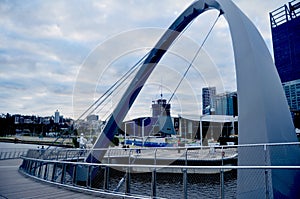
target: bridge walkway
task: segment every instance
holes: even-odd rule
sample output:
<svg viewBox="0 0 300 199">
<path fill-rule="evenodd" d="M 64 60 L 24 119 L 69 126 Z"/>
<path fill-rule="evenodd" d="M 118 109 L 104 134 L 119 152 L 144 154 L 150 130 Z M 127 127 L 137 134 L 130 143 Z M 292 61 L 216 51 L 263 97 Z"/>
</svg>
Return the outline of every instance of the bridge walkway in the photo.
<svg viewBox="0 0 300 199">
<path fill-rule="evenodd" d="M 45 198 L 50 199 L 55 199 L 59 198 L 66 199 L 70 198 L 75 199 L 86 199 L 98 197 L 87 193 L 78 192 L 71 190 L 66 189 L 39 181 L 33 179 L 22 174 L 18 170 L 20 165 L 22 161 L 21 159 L 12 159 L 8 160 L 0 160 L 0 199 L 32 199 L 37 198 L 41 199 Z"/>
</svg>

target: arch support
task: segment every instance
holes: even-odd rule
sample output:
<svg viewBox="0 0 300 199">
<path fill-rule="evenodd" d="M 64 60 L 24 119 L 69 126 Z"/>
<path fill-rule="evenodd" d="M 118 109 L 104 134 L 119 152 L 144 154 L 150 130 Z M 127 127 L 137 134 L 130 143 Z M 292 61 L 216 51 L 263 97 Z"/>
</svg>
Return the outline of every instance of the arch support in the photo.
<svg viewBox="0 0 300 199">
<path fill-rule="evenodd" d="M 103 131 L 99 136 L 93 148 L 107 148 L 115 133 L 117 128 L 122 122 L 145 83 L 153 70 L 172 43 L 187 26 L 192 20 L 202 13 L 210 9 L 216 9 L 223 13 L 229 25 L 233 44 L 237 81 L 239 120 L 239 144 L 244 144 L 296 142 L 297 140 L 290 114 L 281 83 L 271 56 L 265 43 L 259 32 L 253 24 L 231 0 L 198 0 L 191 4 L 173 23 L 150 52 L 134 78 L 127 89 L 127 90 L 108 121 Z M 265 153 L 259 149 L 239 148 L 239 165 L 282 165 L 282 161 L 289 165 L 299 164 L 299 148 L 281 148 L 280 150 L 273 148 Z M 272 171 L 270 177 L 270 186 L 269 194 L 274 197 L 293 198 L 298 194 L 295 180 L 298 180 L 299 174 L 296 172 Z M 252 198 L 256 197 L 263 198 L 265 193 L 265 178 L 259 180 L 260 173 L 248 171 L 238 171 L 238 198 Z M 101 161 L 106 151 L 97 151 L 89 155 L 86 161 L 90 162 Z M 259 154 L 255 156 L 251 156 L 248 154 Z M 284 180 L 285 184 L 279 183 Z"/>
</svg>

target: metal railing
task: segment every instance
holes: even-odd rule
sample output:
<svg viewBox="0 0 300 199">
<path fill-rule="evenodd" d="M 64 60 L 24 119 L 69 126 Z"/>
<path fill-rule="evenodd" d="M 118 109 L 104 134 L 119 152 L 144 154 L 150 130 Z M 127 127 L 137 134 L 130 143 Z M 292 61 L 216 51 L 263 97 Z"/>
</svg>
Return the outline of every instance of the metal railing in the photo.
<svg viewBox="0 0 300 199">
<path fill-rule="evenodd" d="M 28 156 L 23 156 L 23 162 L 20 167 L 20 171 L 27 175 L 49 183 L 74 189 L 101 195 L 108 195 L 123 198 L 215 198 L 235 198 L 237 193 L 237 173 L 240 171 L 252 171 L 257 179 L 264 181 L 265 187 L 263 195 L 269 199 L 269 193 L 270 173 L 278 170 L 289 171 L 294 170 L 300 173 L 300 165 L 268 165 L 269 161 L 267 156 L 274 152 L 278 151 L 279 155 L 284 147 L 293 148 L 300 148 L 299 143 L 289 143 L 287 144 L 273 144 L 234 146 L 185 148 L 165 148 L 147 149 L 143 148 L 129 149 L 109 149 L 106 154 L 101 163 L 92 163 L 80 162 L 84 156 L 82 151 L 78 150 L 61 150 L 50 157 L 45 156 L 29 157 L 35 153 L 28 153 Z M 248 155 L 251 160 L 253 155 L 259 159 L 259 153 L 262 153 L 262 163 L 253 165 L 244 165 L 228 164 L 223 160 L 236 158 L 235 152 L 248 150 L 252 153 L 254 148 L 256 153 Z M 221 159 L 223 161 L 215 163 Z M 200 165 L 197 165 L 197 160 Z"/>
<path fill-rule="evenodd" d="M 20 148 L 3 148 L 5 149 L 0 149 L 0 160 L 13 159 L 17 159 L 27 154 L 28 149 Z"/>
</svg>

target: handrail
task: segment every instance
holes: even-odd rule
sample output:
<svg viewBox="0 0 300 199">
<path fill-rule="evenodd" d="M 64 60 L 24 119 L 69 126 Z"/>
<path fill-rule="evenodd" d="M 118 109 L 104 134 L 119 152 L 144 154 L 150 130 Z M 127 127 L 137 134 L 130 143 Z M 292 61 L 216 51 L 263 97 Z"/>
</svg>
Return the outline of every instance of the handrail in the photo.
<svg viewBox="0 0 300 199">
<path fill-rule="evenodd" d="M 16 159 L 20 158 L 21 154 L 22 155 L 28 154 L 27 153 L 29 149 L 19 148 L 7 148 L 3 149 L 0 149 L 0 160 L 12 159 Z"/>
<path fill-rule="evenodd" d="M 81 162 L 77 159 L 69 159 L 73 157 L 73 151 L 76 153 L 81 150 L 65 150 L 55 153 L 56 158 L 41 159 L 32 153 L 33 157 L 21 156 L 23 162 L 19 169 L 24 174 L 30 177 L 60 186 L 78 190 L 102 195 L 119 196 L 126 198 L 157 198 L 165 195 L 158 189 L 163 186 L 156 176 L 166 172 L 174 173 L 182 183 L 182 188 L 183 192 L 179 193 L 186 199 L 189 194 L 189 186 L 194 186 L 189 183 L 189 177 L 194 176 L 190 179 L 200 178 L 204 176 L 219 176 L 219 185 L 214 186 L 213 189 L 218 189 L 221 198 L 225 198 L 226 190 L 236 188 L 228 187 L 226 184 L 228 176 L 235 176 L 237 171 L 246 170 L 256 171 L 255 174 L 258 180 L 263 180 L 266 188 L 265 193 L 268 197 L 268 189 L 270 181 L 270 175 L 280 170 L 280 172 L 294 172 L 298 175 L 300 172 L 300 165 L 277 165 L 270 163 L 268 164 L 264 161 L 255 165 L 235 165 L 236 163 L 228 165 L 223 165 L 224 158 L 223 153 L 233 148 L 235 153 L 239 151 L 239 147 L 258 147 L 266 155 L 265 151 L 270 147 L 275 146 L 283 146 L 300 147 L 300 142 L 294 142 L 292 143 L 285 143 L 255 144 L 228 146 L 200 147 L 186 148 L 188 147 L 168 148 L 150 148 L 148 152 L 146 148 L 141 148 L 141 154 L 128 155 L 138 148 L 124 149 L 118 149 L 110 148 L 106 157 L 109 161 L 98 163 Z M 213 164 L 209 165 L 204 164 L 200 165 L 190 165 L 186 162 L 190 160 L 194 161 L 197 154 L 209 151 L 206 149 L 213 149 L 222 159 L 222 164 L 218 165 Z M 177 164 L 169 164 L 166 162 L 159 162 L 161 157 L 165 158 L 166 153 L 170 155 L 169 150 L 179 150 L 185 150 L 180 153 L 181 163 Z M 142 191 L 137 188 L 136 180 L 140 172 L 147 173 L 149 185 L 145 186 Z M 153 158 L 154 163 L 140 161 L 134 162 L 144 155 L 148 156 L 150 151 L 152 155 L 147 158 Z M 110 160 L 117 157 L 126 158 L 125 154 L 130 159 L 124 163 Z M 111 174 L 115 171 L 120 173 L 116 175 Z M 235 184 L 237 179 L 233 177 L 234 182 Z M 186 164 L 181 164 L 183 159 Z M 120 176 L 123 180 L 120 184 Z M 111 168 L 113 172 L 109 172 Z"/>
<path fill-rule="evenodd" d="M 104 166 L 111 167 L 117 167 L 138 168 L 153 168 L 151 169 L 157 168 L 161 169 L 162 168 L 184 169 L 300 169 L 300 164 L 299 166 L 295 166 L 269 165 L 265 165 L 257 166 L 253 165 L 243 166 L 231 166 L 227 165 L 221 166 L 200 166 L 180 165 L 159 165 L 133 164 L 120 164 L 102 163 L 98 163 L 78 162 L 65 161 L 55 160 L 47 160 L 32 158 L 21 156 L 22 159 L 40 162 L 54 163 L 67 164 L 80 165 L 89 166 L 93 166 L 106 167 Z"/>
</svg>

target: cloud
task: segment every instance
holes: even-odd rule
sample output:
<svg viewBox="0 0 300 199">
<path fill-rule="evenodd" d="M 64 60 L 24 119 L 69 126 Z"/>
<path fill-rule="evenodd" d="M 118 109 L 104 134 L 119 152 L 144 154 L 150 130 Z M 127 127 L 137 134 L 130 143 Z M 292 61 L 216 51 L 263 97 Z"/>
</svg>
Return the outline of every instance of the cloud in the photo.
<svg viewBox="0 0 300 199">
<path fill-rule="evenodd" d="M 163 31 L 154 31 L 150 28 L 159 28 L 166 29 L 175 19 L 192 1 L 151 0 L 132 0 L 125 2 L 121 0 L 107 0 L 95 1 L 91 0 L 57 1 L 41 1 L 37 0 L 11 1 L 5 0 L 0 2 L 0 112 L 45 115 L 53 115 L 54 110 L 59 109 L 62 114 L 73 117 L 86 108 L 135 63 L 156 43 Z M 205 61 L 211 60 L 210 63 L 199 62 L 203 55 L 195 62 L 195 66 L 187 76 L 184 84 L 177 91 L 173 106 L 175 115 L 179 112 L 191 112 L 201 106 L 201 87 L 206 85 L 217 86 L 219 92 L 236 90 L 234 62 L 230 37 L 226 21 L 221 17 L 203 47 L 206 57 Z M 159 91 L 158 86 L 163 83 L 167 98 L 174 88 L 211 26 L 218 13 L 214 10 L 199 16 L 184 34 L 184 39 L 180 40 L 161 61 L 144 89 L 130 114 L 135 115 L 134 110 L 139 113 L 148 114 L 151 101 L 157 97 Z M 271 52 L 272 48 L 268 13 L 286 3 L 285 1 L 234 0 L 234 1 L 254 23 L 262 34 Z M 187 91 L 192 93 L 194 100 L 190 101 Z M 150 27 L 147 32 L 135 31 Z M 98 49 L 109 42 L 108 48 Z M 160 74 L 169 74 L 166 79 Z M 199 104 L 193 107 L 194 102 Z M 145 106 L 147 111 L 142 111 Z M 113 103 L 116 103 L 116 95 Z M 200 111 L 196 110 L 195 115 Z"/>
</svg>

